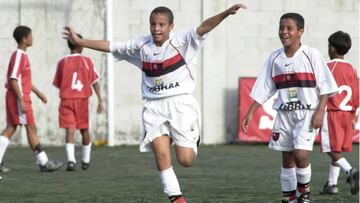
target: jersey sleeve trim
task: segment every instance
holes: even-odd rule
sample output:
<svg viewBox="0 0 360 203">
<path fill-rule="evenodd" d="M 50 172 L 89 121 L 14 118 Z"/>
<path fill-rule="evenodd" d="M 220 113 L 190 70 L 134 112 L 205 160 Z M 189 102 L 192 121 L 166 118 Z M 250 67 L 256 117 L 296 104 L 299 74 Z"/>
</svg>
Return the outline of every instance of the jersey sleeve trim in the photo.
<svg viewBox="0 0 360 203">
<path fill-rule="evenodd" d="M 12 70 L 12 72 L 9 78 L 18 80 L 19 79 L 18 74 L 20 66 L 20 65 L 22 54 L 21 52 L 17 50 L 16 53 L 14 66 Z"/>
</svg>

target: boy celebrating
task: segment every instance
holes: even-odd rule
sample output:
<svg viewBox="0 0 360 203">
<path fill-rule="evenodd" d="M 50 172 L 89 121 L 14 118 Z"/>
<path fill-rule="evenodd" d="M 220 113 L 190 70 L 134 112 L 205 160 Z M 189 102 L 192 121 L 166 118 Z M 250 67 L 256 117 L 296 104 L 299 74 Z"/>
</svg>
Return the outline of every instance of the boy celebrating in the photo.
<svg viewBox="0 0 360 203">
<path fill-rule="evenodd" d="M 351 193 L 355 195 L 359 190 L 359 172 L 349 164 L 349 163 L 341 154 L 341 152 L 352 152 L 352 139 L 354 134 L 355 116 L 356 109 L 359 107 L 359 80 L 356 71 L 352 66 L 352 65 L 344 60 L 344 55 L 348 52 L 351 47 L 351 38 L 348 34 L 341 31 L 337 31 L 328 37 L 328 53 L 331 60 L 327 64 L 339 88 L 339 94 L 330 98 L 327 104 L 327 108 L 323 125 L 321 129 L 321 146 L 322 152 L 326 152 L 331 158 L 331 163 L 329 167 L 329 173 L 328 180 L 319 194 L 334 194 L 338 193 L 337 182 L 340 173 L 340 169 L 346 173 L 348 177 L 347 181 L 350 185 Z"/>
<path fill-rule="evenodd" d="M 53 83 L 60 90 L 59 95 L 61 99 L 59 110 L 59 119 L 60 127 L 66 129 L 66 144 L 65 148 L 67 156 L 67 171 L 74 171 L 76 165 L 74 139 L 75 129 L 79 129 L 82 136 L 82 169 L 85 170 L 89 167 L 90 161 L 91 146 L 89 130 L 89 98 L 92 94 L 91 87 L 92 85 L 98 98 L 98 105 L 97 112 L 99 113 L 103 111 L 103 102 L 99 85 L 97 81 L 99 80 L 99 76 L 95 69 L 91 59 L 88 57 L 81 55 L 83 48 L 68 41 L 68 46 L 71 52 L 71 54 L 61 59 L 58 63 L 56 74 Z M 81 34 L 77 34 L 78 38 L 82 38 Z"/>
<path fill-rule="evenodd" d="M 284 47 L 273 52 L 268 58 L 264 65 L 263 69 L 258 77 L 250 94 L 254 101 L 244 118 L 242 125 L 242 129 L 246 132 L 250 121 L 255 110 L 278 91 L 278 97 L 273 106 L 277 111 L 277 116 L 274 125 L 271 140 L 268 147 L 282 152 L 282 164 L 280 178 L 283 195 L 282 202 L 309 202 L 311 171 L 311 166 L 309 162 L 309 153 L 312 149 L 316 134 L 317 129 L 321 126 L 326 105 L 329 95 L 337 91 L 337 86 L 326 64 L 318 51 L 301 43 L 301 37 L 304 31 L 304 20 L 302 16 L 296 13 L 285 13 L 280 19 L 278 35 L 283 46 Z"/>
<path fill-rule="evenodd" d="M 192 28 L 184 32 L 178 34 L 170 33 L 174 26 L 173 19 L 173 14 L 171 10 L 165 7 L 158 7 L 153 10 L 150 15 L 150 35 L 139 37 L 126 42 L 116 43 L 105 41 L 90 40 L 78 38 L 73 29 L 69 27 L 65 27 L 65 36 L 75 44 L 86 47 L 107 52 L 111 52 L 118 60 L 125 60 L 139 67 L 142 71 L 142 93 L 144 101 L 144 107 L 142 116 L 144 132 L 144 136 L 140 144 L 140 151 L 148 151 L 152 149 L 154 153 L 158 171 L 164 191 L 172 203 L 176 202 L 181 203 L 185 202 L 176 176 L 171 163 L 171 144 L 175 144 L 175 149 L 177 160 L 182 166 L 189 167 L 192 163 L 196 156 L 200 133 L 200 115 L 198 103 L 192 95 L 195 87 L 196 71 L 194 64 L 196 54 L 202 46 L 207 34 L 227 17 L 236 13 L 239 8 L 247 8 L 241 4 L 237 4 L 223 12 L 207 19 L 198 28 Z"/>
<path fill-rule="evenodd" d="M 49 160 L 38 139 L 36 132 L 35 122 L 32 109 L 30 93 L 34 92 L 36 95 L 43 103 L 47 103 L 47 98 L 32 84 L 31 77 L 31 68 L 27 54 L 26 49 L 31 46 L 33 41 L 31 29 L 25 26 L 19 26 L 15 28 L 13 35 L 18 45 L 18 49 L 11 55 L 8 68 L 6 86 L 7 90 L 6 95 L 6 111 L 7 125 L 0 135 L 0 163 L 2 163 L 3 157 L 7 148 L 9 141 L 15 132 L 18 125 L 25 125 L 28 142 L 32 150 L 36 155 L 37 162 L 42 172 L 50 172 L 56 170 L 62 166 L 62 162 Z M 2 173 L 10 170 L 2 165 L 1 169 Z"/>
</svg>

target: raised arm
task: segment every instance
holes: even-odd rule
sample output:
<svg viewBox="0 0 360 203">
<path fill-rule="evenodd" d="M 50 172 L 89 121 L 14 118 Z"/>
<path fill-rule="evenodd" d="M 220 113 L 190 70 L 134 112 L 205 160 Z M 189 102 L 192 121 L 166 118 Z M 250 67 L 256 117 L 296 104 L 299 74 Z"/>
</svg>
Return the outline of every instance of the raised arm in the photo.
<svg viewBox="0 0 360 203">
<path fill-rule="evenodd" d="M 75 31 L 72 27 L 68 26 L 65 26 L 63 30 L 63 37 L 68 40 L 70 40 L 73 44 L 88 48 L 100 51 L 106 52 L 110 52 L 109 46 L 110 44 L 110 42 L 105 40 L 96 40 L 82 39 L 78 37 Z"/>
<path fill-rule="evenodd" d="M 220 13 L 207 19 L 198 27 L 196 31 L 199 36 L 202 36 L 209 32 L 213 29 L 219 24 L 227 17 L 236 13 L 238 9 L 242 8 L 246 10 L 246 6 L 243 4 L 235 4 L 235 5 Z"/>
</svg>

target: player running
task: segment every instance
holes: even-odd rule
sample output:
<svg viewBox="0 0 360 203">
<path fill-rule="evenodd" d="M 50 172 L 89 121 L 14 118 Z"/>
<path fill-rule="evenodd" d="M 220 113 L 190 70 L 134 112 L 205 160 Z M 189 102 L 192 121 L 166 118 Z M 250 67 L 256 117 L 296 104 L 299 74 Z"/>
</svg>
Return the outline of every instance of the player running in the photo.
<svg viewBox="0 0 360 203">
<path fill-rule="evenodd" d="M 150 14 L 150 34 L 124 42 L 111 42 L 100 40 L 79 39 L 72 28 L 65 27 L 65 35 L 74 44 L 106 52 L 111 52 L 118 60 L 125 60 L 137 66 L 142 72 L 142 93 L 144 101 L 144 105 L 142 117 L 144 134 L 140 144 L 140 152 L 153 150 L 164 191 L 172 203 L 176 202 L 181 203 L 185 201 L 172 165 L 170 147 L 174 143 L 177 160 L 182 166 L 189 167 L 195 159 L 200 136 L 200 113 L 199 106 L 192 94 L 195 88 L 196 74 L 195 59 L 209 32 L 213 29 L 227 17 L 236 13 L 239 8 L 247 8 L 242 4 L 236 4 L 219 14 L 207 19 L 198 27 L 189 29 L 177 34 L 171 32 L 174 26 L 172 11 L 165 7 L 157 7 Z"/>
</svg>

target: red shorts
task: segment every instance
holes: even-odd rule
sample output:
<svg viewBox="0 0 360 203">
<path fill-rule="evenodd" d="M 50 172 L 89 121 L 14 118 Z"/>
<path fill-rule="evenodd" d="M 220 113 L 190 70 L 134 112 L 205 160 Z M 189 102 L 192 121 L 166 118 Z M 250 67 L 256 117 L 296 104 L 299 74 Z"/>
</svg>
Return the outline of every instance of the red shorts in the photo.
<svg viewBox="0 0 360 203">
<path fill-rule="evenodd" d="M 352 123 L 353 112 L 335 111 L 329 111 L 325 113 L 323 125 L 320 133 L 321 139 L 321 152 L 352 152 L 352 139 L 355 132 L 353 128 Z"/>
<path fill-rule="evenodd" d="M 89 129 L 89 102 L 88 98 L 85 99 L 62 99 L 60 103 L 59 112 L 59 119 L 60 127 L 63 128 Z"/>
<path fill-rule="evenodd" d="M 15 93 L 11 91 L 7 91 L 6 94 L 6 116 L 7 124 L 20 125 L 18 124 L 31 125 L 35 125 L 35 123 L 31 102 L 30 98 L 29 101 L 25 101 L 27 109 L 26 113 L 21 112 L 20 104 Z"/>
</svg>

